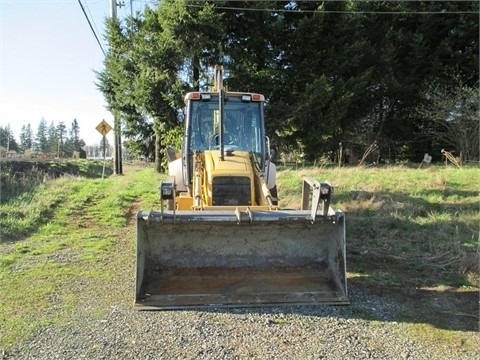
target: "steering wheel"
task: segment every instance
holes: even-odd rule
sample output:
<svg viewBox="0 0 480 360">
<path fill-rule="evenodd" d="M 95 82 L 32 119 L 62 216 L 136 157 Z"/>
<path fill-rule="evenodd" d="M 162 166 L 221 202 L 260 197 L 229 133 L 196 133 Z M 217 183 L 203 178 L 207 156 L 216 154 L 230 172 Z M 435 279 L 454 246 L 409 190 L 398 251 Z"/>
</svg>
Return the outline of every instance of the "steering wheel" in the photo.
<svg viewBox="0 0 480 360">
<path fill-rule="evenodd" d="M 224 133 L 224 147 L 229 149 L 233 149 L 234 150 L 239 148 L 239 146 L 233 143 L 234 139 L 232 136 L 227 133 Z M 213 148 L 215 149 L 219 149 L 220 145 L 219 143 L 220 139 L 219 138 L 219 134 L 213 134 L 211 143 L 213 144 Z"/>
</svg>

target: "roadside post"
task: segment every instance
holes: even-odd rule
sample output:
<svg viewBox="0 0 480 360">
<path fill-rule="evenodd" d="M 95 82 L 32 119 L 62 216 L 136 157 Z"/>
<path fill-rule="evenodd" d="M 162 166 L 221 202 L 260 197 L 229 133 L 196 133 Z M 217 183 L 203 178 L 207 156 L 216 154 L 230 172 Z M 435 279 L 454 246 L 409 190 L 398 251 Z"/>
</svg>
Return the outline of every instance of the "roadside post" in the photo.
<svg viewBox="0 0 480 360">
<path fill-rule="evenodd" d="M 103 180 L 105 174 L 106 154 L 106 136 L 112 129 L 112 127 L 104 120 L 101 121 L 99 125 L 97 125 L 96 129 L 103 137 L 103 165 L 102 178 Z"/>
</svg>

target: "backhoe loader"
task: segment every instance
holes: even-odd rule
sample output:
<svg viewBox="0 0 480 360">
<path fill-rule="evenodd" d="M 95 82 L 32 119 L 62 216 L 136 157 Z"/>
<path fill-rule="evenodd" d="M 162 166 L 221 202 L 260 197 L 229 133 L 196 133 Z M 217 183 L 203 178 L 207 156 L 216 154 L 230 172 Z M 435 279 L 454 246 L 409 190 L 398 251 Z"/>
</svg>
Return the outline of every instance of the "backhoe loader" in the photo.
<svg viewBox="0 0 480 360">
<path fill-rule="evenodd" d="M 302 197 L 299 201 L 299 210 L 287 210 L 278 208 L 275 164 L 271 162 L 270 143 L 264 128 L 264 96 L 256 93 L 227 91 L 223 86 L 223 67 L 215 66 L 214 87 L 208 92 L 191 92 L 185 95 L 185 129 L 181 152 L 169 151 L 169 175 L 160 185 L 160 209 L 156 211 L 141 211 L 137 214 L 136 277 L 135 307 L 141 310 L 162 309 L 319 304 L 348 304 L 345 244 L 345 216 L 343 212 L 333 210 L 330 204 L 333 187 L 327 182 L 321 183 L 307 176 L 303 180 Z"/>
</svg>

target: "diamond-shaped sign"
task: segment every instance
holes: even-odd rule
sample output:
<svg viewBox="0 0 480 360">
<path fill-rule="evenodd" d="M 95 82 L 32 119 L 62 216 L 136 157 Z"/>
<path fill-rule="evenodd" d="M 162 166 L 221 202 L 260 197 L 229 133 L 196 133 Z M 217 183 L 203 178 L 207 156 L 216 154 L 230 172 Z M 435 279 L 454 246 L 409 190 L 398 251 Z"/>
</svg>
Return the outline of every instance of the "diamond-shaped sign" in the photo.
<svg viewBox="0 0 480 360">
<path fill-rule="evenodd" d="M 96 128 L 98 132 L 99 132 L 104 136 L 113 129 L 112 128 L 105 120 L 102 120 L 102 121 Z"/>
</svg>

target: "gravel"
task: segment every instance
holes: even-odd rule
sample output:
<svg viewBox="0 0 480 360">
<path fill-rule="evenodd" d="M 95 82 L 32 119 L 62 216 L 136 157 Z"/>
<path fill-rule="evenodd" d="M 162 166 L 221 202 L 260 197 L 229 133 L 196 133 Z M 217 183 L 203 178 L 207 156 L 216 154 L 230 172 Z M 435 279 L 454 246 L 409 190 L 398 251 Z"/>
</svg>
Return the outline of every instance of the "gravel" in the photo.
<svg viewBox="0 0 480 360">
<path fill-rule="evenodd" d="M 363 289 L 350 287 L 351 306 L 324 306 L 237 308 L 178 311 L 137 311 L 125 300 L 108 308 L 103 317 L 81 309 L 73 317 L 73 321 L 65 325 L 53 325 L 35 334 L 29 340 L 0 352 L 4 359 L 207 359 L 431 359 L 480 359 L 480 350 L 469 353 L 447 345 L 431 344 L 411 338 L 405 331 L 406 323 L 396 321 L 396 316 L 402 309 L 402 304 L 387 298 L 366 294 Z"/>
</svg>

